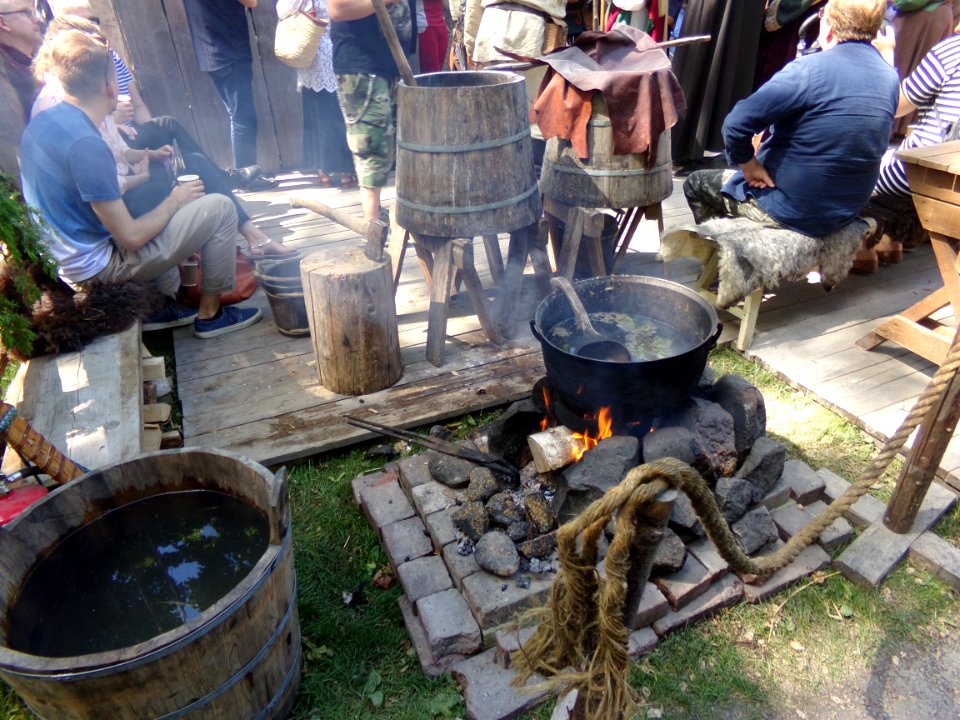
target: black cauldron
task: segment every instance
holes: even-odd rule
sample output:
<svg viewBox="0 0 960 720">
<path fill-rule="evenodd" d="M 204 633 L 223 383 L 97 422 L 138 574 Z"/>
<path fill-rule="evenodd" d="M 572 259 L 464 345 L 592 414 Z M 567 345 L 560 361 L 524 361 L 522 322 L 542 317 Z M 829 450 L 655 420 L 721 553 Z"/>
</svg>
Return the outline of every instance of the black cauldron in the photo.
<svg viewBox="0 0 960 720">
<path fill-rule="evenodd" d="M 692 349 L 673 356 L 647 361 L 618 362 L 584 358 L 562 349 L 547 339 L 550 330 L 558 323 L 572 317 L 572 310 L 566 298 L 558 291 L 554 291 L 541 302 L 531 323 L 532 332 L 541 344 L 550 387 L 570 411 L 592 418 L 602 407 L 610 407 L 615 427 L 635 422 L 646 422 L 681 406 L 691 395 L 701 378 L 709 351 L 714 347 L 722 329 L 712 306 L 697 293 L 680 284 L 654 277 L 620 275 L 577 281 L 574 286 L 588 313 L 615 312 L 643 316 L 665 323 L 691 340 Z"/>
</svg>

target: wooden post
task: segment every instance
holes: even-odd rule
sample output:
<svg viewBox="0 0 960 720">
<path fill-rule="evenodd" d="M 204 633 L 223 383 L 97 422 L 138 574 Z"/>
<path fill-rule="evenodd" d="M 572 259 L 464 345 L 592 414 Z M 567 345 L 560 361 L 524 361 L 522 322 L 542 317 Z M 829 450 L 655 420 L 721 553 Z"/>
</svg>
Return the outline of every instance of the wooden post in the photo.
<svg viewBox="0 0 960 720">
<path fill-rule="evenodd" d="M 630 550 L 630 562 L 627 577 L 627 594 L 624 601 L 623 618 L 626 628 L 632 628 L 653 563 L 657 549 L 662 539 L 678 491 L 673 487 L 659 494 L 653 501 L 638 509 L 631 521 L 635 523 L 635 535 Z"/>
<path fill-rule="evenodd" d="M 349 248 L 328 252 L 314 253 L 300 262 L 305 301 L 320 383 L 334 392 L 350 395 L 366 394 L 391 386 L 401 377 L 402 369 L 397 321 L 393 295 L 393 280 L 389 258 L 377 262 L 369 259 L 362 248 Z"/>
<path fill-rule="evenodd" d="M 930 409 L 922 421 L 905 466 L 894 490 L 884 517 L 884 523 L 891 531 L 902 534 L 909 532 L 955 429 L 960 415 L 960 376 L 953 374 L 937 401 Z M 956 347 L 960 337 L 960 329 L 954 337 L 952 347 Z"/>
</svg>

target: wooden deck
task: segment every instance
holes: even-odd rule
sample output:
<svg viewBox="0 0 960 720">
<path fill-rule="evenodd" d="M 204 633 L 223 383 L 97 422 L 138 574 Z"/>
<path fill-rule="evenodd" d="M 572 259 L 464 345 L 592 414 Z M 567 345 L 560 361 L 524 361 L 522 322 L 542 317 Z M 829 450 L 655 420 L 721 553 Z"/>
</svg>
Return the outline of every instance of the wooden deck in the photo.
<svg viewBox="0 0 960 720">
<path fill-rule="evenodd" d="M 527 327 L 537 303 L 531 270 L 525 277 L 521 302 L 516 314 L 516 336 L 499 348 L 488 343 L 464 293 L 452 300 L 444 366 L 437 368 L 424 359 L 428 293 L 412 250 L 406 257 L 396 299 L 404 370 L 403 378 L 391 388 L 363 397 L 344 397 L 320 387 L 308 338 L 286 338 L 276 330 L 266 299 L 260 291 L 252 300 L 264 308 L 265 320 L 249 329 L 211 340 L 199 341 L 186 329 L 174 332 L 179 394 L 182 402 L 185 444 L 231 449 L 271 466 L 345 446 L 370 436 L 342 421 L 345 414 L 365 414 L 385 425 L 409 427 L 428 424 L 523 397 L 544 371 L 539 346 Z M 851 276 L 828 294 L 817 285 L 792 284 L 767 294 L 761 310 L 753 346 L 746 354 L 883 440 L 895 430 L 936 369 L 931 363 L 890 343 L 868 352 L 854 342 L 884 320 L 930 292 L 940 280 L 929 245 L 904 255 L 904 261 L 868 276 Z M 277 191 L 244 196 L 252 216 L 267 233 L 307 252 L 332 250 L 361 242 L 356 235 L 306 210 L 291 210 L 286 203 L 287 191 L 306 187 L 298 176 L 289 176 Z M 699 267 L 695 260 L 658 262 L 655 226 L 645 223 L 633 240 L 624 272 L 660 276 L 690 285 Z M 663 203 L 666 226 L 692 221 L 677 180 L 674 194 Z M 357 191 L 315 190 L 322 202 L 360 214 Z M 960 443 L 953 441 L 940 468 L 951 483 L 960 487 Z M 493 284 L 478 240 L 477 267 L 486 288 Z M 729 326 L 720 343 L 732 341 L 735 331 Z M 388 206 L 394 194 L 389 187 L 383 195 Z"/>
</svg>

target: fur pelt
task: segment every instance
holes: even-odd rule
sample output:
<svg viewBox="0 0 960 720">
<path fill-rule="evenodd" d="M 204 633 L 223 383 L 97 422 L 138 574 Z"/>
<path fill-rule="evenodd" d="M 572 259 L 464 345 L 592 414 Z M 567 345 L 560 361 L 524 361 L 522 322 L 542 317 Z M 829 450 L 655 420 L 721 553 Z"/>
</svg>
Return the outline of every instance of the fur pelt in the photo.
<svg viewBox="0 0 960 720">
<path fill-rule="evenodd" d="M 132 282 L 105 284 L 95 284 L 89 291 L 75 292 L 61 282 L 52 282 L 48 279 L 42 284 L 43 294 L 30 310 L 31 327 L 37 335 L 31 357 L 79 350 L 97 338 L 124 330 L 139 319 L 143 319 L 163 308 L 163 296 L 154 290 Z M 29 359 L 11 351 L 11 355 L 22 361 Z"/>
<path fill-rule="evenodd" d="M 684 225 L 667 231 L 661 239 L 660 254 L 665 261 L 685 256 L 695 256 L 706 261 L 710 247 L 695 247 L 704 244 L 719 249 L 717 307 L 730 308 L 761 287 L 774 288 L 782 281 L 800 281 L 812 270 L 819 270 L 823 287 L 828 291 L 847 276 L 857 250 L 865 238 L 876 231 L 876 222 L 858 219 L 833 234 L 818 239 L 788 229 L 768 228 L 746 218 L 720 218 L 706 221 L 699 225 Z"/>
</svg>

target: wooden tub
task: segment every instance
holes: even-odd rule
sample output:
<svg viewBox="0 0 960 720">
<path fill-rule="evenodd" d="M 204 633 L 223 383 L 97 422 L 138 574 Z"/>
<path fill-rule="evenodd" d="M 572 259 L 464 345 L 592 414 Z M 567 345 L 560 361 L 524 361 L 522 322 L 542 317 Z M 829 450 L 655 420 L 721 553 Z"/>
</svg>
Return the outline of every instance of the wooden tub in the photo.
<svg viewBox="0 0 960 720">
<path fill-rule="evenodd" d="M 148 718 L 282 718 L 289 712 L 300 680 L 301 653 L 286 476 L 284 470 L 275 475 L 250 460 L 221 451 L 184 449 L 152 453 L 89 473 L 57 489 L 0 531 L 0 607 L 4 611 L 0 637 L 0 675 L 41 718 L 130 720 Z M 188 622 L 141 643 L 113 651 L 69 657 L 40 657 L 8 648 L 8 618 L 23 582 L 34 565 L 52 551 L 61 539 L 112 509 L 155 494 L 197 489 L 219 491 L 245 501 L 266 514 L 269 531 L 268 547 L 244 578 L 219 601 Z"/>
</svg>

